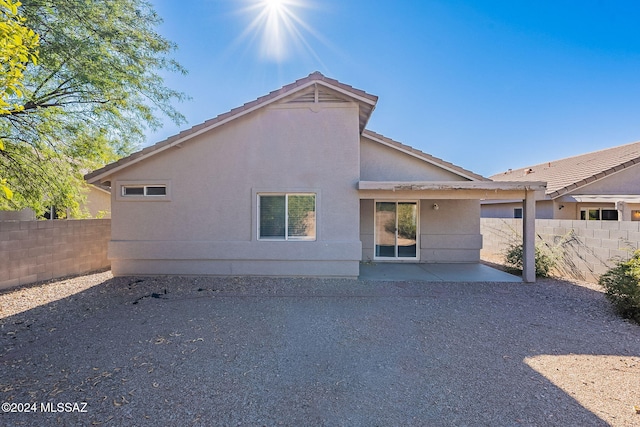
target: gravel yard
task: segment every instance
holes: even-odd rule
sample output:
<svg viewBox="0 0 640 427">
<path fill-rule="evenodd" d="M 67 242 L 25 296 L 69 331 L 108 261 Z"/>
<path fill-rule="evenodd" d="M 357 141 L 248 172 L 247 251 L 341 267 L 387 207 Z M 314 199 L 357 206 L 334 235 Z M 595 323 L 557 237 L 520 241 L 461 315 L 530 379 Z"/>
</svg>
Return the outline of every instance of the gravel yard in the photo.
<svg viewBox="0 0 640 427">
<path fill-rule="evenodd" d="M 0 293 L 0 401 L 4 403 L 0 419 L 1 426 L 87 425 L 266 426 L 376 426 L 400 425 L 467 426 L 640 426 L 640 416 L 633 406 L 640 406 L 640 327 L 616 317 L 598 286 L 544 278 L 535 284 L 387 282 L 309 279 L 168 277 L 113 278 L 108 271 Z"/>
</svg>

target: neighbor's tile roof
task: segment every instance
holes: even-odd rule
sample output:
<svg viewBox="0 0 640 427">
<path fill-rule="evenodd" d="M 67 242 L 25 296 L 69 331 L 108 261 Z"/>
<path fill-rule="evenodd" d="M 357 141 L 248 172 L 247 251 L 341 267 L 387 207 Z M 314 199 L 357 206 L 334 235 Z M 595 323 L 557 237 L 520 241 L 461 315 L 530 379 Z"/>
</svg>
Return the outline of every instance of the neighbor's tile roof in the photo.
<svg viewBox="0 0 640 427">
<path fill-rule="evenodd" d="M 620 146 L 540 164 L 497 174 L 490 177 L 493 181 L 525 181 L 534 180 L 547 182 L 547 195 L 553 198 L 560 196 L 600 179 L 634 165 L 640 163 L 640 142 Z"/>
<path fill-rule="evenodd" d="M 301 88 L 307 87 L 315 82 L 321 82 L 359 100 L 360 110 L 360 130 L 363 131 L 379 97 L 327 77 L 316 71 L 308 76 L 295 81 L 243 105 L 181 132 L 162 141 L 105 166 L 86 175 L 85 179 L 91 183 L 113 172 L 164 150 L 173 145 L 184 142 L 190 138 L 216 126 L 241 116 L 246 113 L 266 105 L 275 100 L 281 99 L 296 92 Z"/>
<path fill-rule="evenodd" d="M 381 141 L 397 149 L 408 153 L 427 162 L 443 168 L 471 180 L 486 181 L 490 181 L 489 179 L 454 164 L 433 156 L 407 145 L 401 143 L 377 133 L 369 130 L 365 130 L 362 135 L 370 139 Z"/>
</svg>

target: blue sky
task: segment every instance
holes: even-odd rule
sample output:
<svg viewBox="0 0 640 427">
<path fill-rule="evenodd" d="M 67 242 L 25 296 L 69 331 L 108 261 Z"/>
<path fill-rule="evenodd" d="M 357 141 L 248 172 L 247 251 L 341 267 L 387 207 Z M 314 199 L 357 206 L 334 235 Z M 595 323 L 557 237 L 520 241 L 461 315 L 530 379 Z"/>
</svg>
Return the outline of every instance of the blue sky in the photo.
<svg viewBox="0 0 640 427">
<path fill-rule="evenodd" d="M 315 71 L 380 97 L 367 128 L 485 176 L 506 170 L 629 143 L 640 139 L 640 1 L 604 0 L 549 1 L 417 0 L 413 1 L 317 0 L 280 0 L 296 27 L 292 33 L 283 28 L 283 22 L 254 27 L 250 25 L 267 6 L 263 0 L 150 0 L 164 21 L 158 32 L 179 45 L 173 56 L 190 71 L 187 76 L 166 75 L 166 84 L 189 95 L 192 99 L 177 106 L 189 123 L 178 127 L 169 122 L 159 131 L 148 133 L 148 144 L 153 144 L 184 129 L 230 110 Z"/>
</svg>

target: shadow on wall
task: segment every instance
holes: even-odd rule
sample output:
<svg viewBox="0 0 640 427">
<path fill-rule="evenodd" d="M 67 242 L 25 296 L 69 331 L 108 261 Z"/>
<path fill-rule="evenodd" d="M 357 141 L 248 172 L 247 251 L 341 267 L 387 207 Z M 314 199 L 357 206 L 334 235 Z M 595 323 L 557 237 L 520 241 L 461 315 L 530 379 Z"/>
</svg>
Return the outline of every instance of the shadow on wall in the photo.
<svg viewBox="0 0 640 427">
<path fill-rule="evenodd" d="M 585 221 L 536 220 L 536 246 L 544 251 L 556 260 L 556 264 L 552 272 L 557 276 L 597 283 L 599 277 L 619 261 L 629 259 L 639 243 L 624 237 L 633 232 L 602 228 L 591 228 L 591 224 Z M 481 223 L 484 245 L 481 255 L 482 259 L 494 263 L 504 263 L 504 256 L 510 245 L 522 243 L 522 220 L 512 219 L 482 218 Z"/>
</svg>

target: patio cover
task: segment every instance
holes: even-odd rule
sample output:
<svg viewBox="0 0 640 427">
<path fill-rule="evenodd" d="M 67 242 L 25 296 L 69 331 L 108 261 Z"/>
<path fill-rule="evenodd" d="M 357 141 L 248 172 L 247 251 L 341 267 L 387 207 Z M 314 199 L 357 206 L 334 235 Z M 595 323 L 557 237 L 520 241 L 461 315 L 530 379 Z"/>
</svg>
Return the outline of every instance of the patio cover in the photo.
<svg viewBox="0 0 640 427">
<path fill-rule="evenodd" d="M 476 199 L 480 200 L 489 199 L 515 199 L 523 201 L 523 249 L 524 253 L 523 268 L 523 282 L 535 283 L 535 207 L 536 193 L 543 195 L 546 188 L 546 183 L 535 181 L 528 182 L 494 181 L 418 181 L 404 182 L 382 181 L 359 181 L 357 185 L 361 199 L 384 198 L 416 198 L 443 199 Z"/>
</svg>

